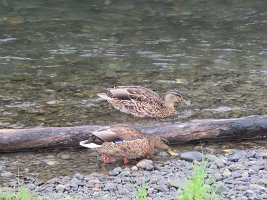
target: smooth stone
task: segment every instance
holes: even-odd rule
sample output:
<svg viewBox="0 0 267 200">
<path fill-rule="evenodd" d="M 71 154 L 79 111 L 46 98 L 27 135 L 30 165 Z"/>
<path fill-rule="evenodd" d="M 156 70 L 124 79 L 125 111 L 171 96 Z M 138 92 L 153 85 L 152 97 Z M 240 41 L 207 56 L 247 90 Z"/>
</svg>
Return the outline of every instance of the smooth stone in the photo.
<svg viewBox="0 0 267 200">
<path fill-rule="evenodd" d="M 6 178 L 15 178 L 16 176 L 16 175 L 10 172 L 2 172 L 1 175 L 1 177 Z"/>
<path fill-rule="evenodd" d="M 215 165 L 219 168 L 221 168 L 226 167 L 224 166 L 228 163 L 227 162 L 225 159 L 219 158 L 215 161 Z"/>
<path fill-rule="evenodd" d="M 79 179 L 77 180 L 81 180 L 85 177 L 79 173 L 76 173 L 74 176 L 74 178 Z"/>
<path fill-rule="evenodd" d="M 251 190 L 246 190 L 246 196 L 249 197 L 253 197 L 255 194 L 255 192 Z"/>
<path fill-rule="evenodd" d="M 186 182 L 187 181 L 182 179 L 180 180 L 170 180 L 168 183 L 169 186 L 177 188 L 180 188 L 184 186 Z"/>
<path fill-rule="evenodd" d="M 134 171 L 138 171 L 138 167 L 136 166 L 134 166 L 130 168 L 132 169 L 130 170 Z"/>
<path fill-rule="evenodd" d="M 154 193 L 155 189 L 150 187 L 147 189 L 147 194 L 150 195 L 153 193 Z"/>
<path fill-rule="evenodd" d="M 157 189 L 158 191 L 165 192 L 169 192 L 169 190 L 167 186 L 165 185 L 158 185 L 154 188 Z"/>
<path fill-rule="evenodd" d="M 229 161 L 236 162 L 242 158 L 246 157 L 247 153 L 245 151 L 237 150 L 236 150 L 233 155 L 232 154 L 229 158 Z"/>
<path fill-rule="evenodd" d="M 63 192 L 64 191 L 66 187 L 64 185 L 60 184 L 56 186 L 56 190 L 59 192 Z"/>
<path fill-rule="evenodd" d="M 232 173 L 232 177 L 237 178 L 243 177 L 242 176 L 242 174 L 240 172 L 236 171 Z"/>
<path fill-rule="evenodd" d="M 131 172 L 129 171 L 122 171 L 120 174 L 121 177 L 125 177 L 130 176 Z"/>
<path fill-rule="evenodd" d="M 205 156 L 201 153 L 197 151 L 187 151 L 189 152 L 185 152 L 180 154 L 180 158 L 181 160 L 185 160 L 191 162 L 195 160 L 200 161 L 202 161 L 204 157 Z"/>
<path fill-rule="evenodd" d="M 53 160 L 45 160 L 45 163 L 50 166 L 53 166 L 61 163 L 57 162 L 59 161 Z"/>
<path fill-rule="evenodd" d="M 151 171 L 155 168 L 154 167 L 153 165 L 147 165 L 145 169 L 145 170 L 150 171 Z"/>
<path fill-rule="evenodd" d="M 267 178 L 260 178 L 262 179 L 258 179 L 257 183 L 258 181 L 258 184 L 263 184 L 267 186 Z"/>
<path fill-rule="evenodd" d="M 242 178 L 248 178 L 249 177 L 249 173 L 246 171 L 245 171 L 241 174 Z"/>
<path fill-rule="evenodd" d="M 220 193 L 225 193 L 229 192 L 229 188 L 227 187 L 222 183 L 218 183 L 216 187 L 218 191 L 222 192 Z"/>
<path fill-rule="evenodd" d="M 153 165 L 153 161 L 152 160 L 144 159 L 140 161 L 139 161 L 136 166 L 139 168 L 143 169 L 147 169 L 145 168 L 149 165 Z"/>
<path fill-rule="evenodd" d="M 247 158 L 255 158 L 256 152 L 257 151 L 249 151 L 247 154 Z"/>
<path fill-rule="evenodd" d="M 265 158 L 266 160 L 267 156 L 267 153 L 265 152 L 260 152 L 258 153 L 254 156 L 258 159 L 261 158 Z"/>
<path fill-rule="evenodd" d="M 111 183 L 106 183 L 103 189 L 105 191 L 110 191 L 118 189 L 117 188 L 115 184 Z"/>
<path fill-rule="evenodd" d="M 117 167 L 115 168 L 111 171 L 109 173 L 110 176 L 115 176 L 119 175 L 122 171 L 121 167 Z"/>
<path fill-rule="evenodd" d="M 99 184 L 102 182 L 97 178 L 93 179 L 91 179 L 87 181 L 87 183 L 95 185 L 95 184 Z"/>
<path fill-rule="evenodd" d="M 205 154 L 205 157 L 208 161 L 213 162 L 214 162 L 218 159 L 217 156 L 211 154 L 207 154 L 206 156 Z"/>
<path fill-rule="evenodd" d="M 230 177 L 232 173 L 231 173 L 229 169 L 226 168 L 223 172 L 222 175 L 225 177 Z"/>
<path fill-rule="evenodd" d="M 71 158 L 72 157 L 68 154 L 63 154 L 59 157 L 65 160 L 70 160 Z"/>
<path fill-rule="evenodd" d="M 217 173 L 219 172 L 215 173 L 214 172 L 213 177 L 218 181 L 219 181 L 223 179 L 222 175 L 220 174 L 222 173 Z"/>
</svg>

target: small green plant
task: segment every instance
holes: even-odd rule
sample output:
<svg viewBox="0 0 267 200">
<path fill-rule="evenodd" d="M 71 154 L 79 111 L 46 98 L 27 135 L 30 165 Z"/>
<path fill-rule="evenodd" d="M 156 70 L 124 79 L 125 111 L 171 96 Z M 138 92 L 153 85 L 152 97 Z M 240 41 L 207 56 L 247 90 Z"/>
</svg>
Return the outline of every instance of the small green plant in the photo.
<svg viewBox="0 0 267 200">
<path fill-rule="evenodd" d="M 193 176 L 186 184 L 182 189 L 182 194 L 181 192 L 180 200 L 212 200 L 216 199 L 215 197 L 215 193 L 216 191 L 212 184 L 212 183 L 211 179 L 205 180 L 207 176 L 206 167 L 207 163 L 206 161 L 202 161 L 200 165 L 199 165 L 195 163 L 193 165 Z"/>
<path fill-rule="evenodd" d="M 147 185 L 148 184 L 144 183 L 138 188 L 137 193 L 135 197 L 135 200 L 146 200 L 147 198 L 146 199 L 147 195 Z"/>
<path fill-rule="evenodd" d="M 10 194 L 11 193 L 5 192 L 0 192 L 0 199 L 3 200 L 39 200 L 40 198 L 32 193 L 26 188 L 24 187 L 20 187 L 18 192 Z"/>
</svg>

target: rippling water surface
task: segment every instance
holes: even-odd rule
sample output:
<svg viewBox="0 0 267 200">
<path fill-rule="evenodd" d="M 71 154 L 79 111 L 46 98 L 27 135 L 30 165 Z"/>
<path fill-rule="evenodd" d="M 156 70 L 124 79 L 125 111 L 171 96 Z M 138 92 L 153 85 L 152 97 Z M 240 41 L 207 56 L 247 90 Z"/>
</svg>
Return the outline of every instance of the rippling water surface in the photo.
<svg viewBox="0 0 267 200">
<path fill-rule="evenodd" d="M 245 1 L 202 1 L 198 0 L 188 1 L 165 1 L 161 0 L 149 1 L 108 1 L 37 1 L 29 0 L 11 1 L 1 0 L 0 7 L 0 128 L 20 128 L 56 126 L 71 126 L 89 124 L 111 124 L 125 122 L 136 124 L 156 123 L 152 120 L 141 120 L 119 113 L 95 95 L 106 88 L 118 85 L 142 85 L 153 89 L 163 95 L 169 89 L 179 89 L 193 104 L 190 112 L 182 112 L 181 117 L 185 120 L 207 118 L 225 118 L 267 114 L 267 30 L 267 4 L 265 0 Z M 21 160 L 38 161 L 38 153 L 4 154 L 3 158 L 19 164 Z M 78 155 L 82 161 L 86 160 L 88 155 L 76 151 L 66 150 L 60 154 Z M 74 172 L 77 167 L 75 163 L 66 161 L 66 167 Z M 57 157 L 58 153 L 53 151 L 46 154 L 52 157 Z M 94 164 L 86 162 L 88 169 L 94 169 Z M 29 166 L 29 172 L 36 173 Z M 55 172 L 63 170 L 54 168 Z M 42 160 L 45 166 L 50 166 Z"/>
</svg>

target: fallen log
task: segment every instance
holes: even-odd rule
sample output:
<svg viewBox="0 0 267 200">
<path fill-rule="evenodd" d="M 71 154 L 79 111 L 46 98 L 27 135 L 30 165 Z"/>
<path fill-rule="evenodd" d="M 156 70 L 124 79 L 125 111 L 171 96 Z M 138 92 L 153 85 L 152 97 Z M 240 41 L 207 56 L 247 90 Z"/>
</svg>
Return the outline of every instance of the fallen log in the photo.
<svg viewBox="0 0 267 200">
<path fill-rule="evenodd" d="M 267 138 L 267 115 L 263 116 L 252 116 L 240 118 L 226 119 L 213 119 L 193 120 L 183 123 L 178 122 L 172 123 L 164 123 L 156 125 L 144 127 L 139 127 L 138 129 L 148 136 L 159 135 L 169 140 L 171 144 L 185 143 L 189 142 L 213 140 L 222 141 L 237 139 L 250 139 Z M 105 126 L 91 125 L 83 125 L 85 126 L 67 127 L 52 127 L 42 128 L 20 129 L 0 129 L 0 152 L 7 152 L 21 150 L 30 150 L 43 148 L 66 147 L 79 147 L 79 141 L 87 139 L 93 131 L 103 128 Z"/>
</svg>

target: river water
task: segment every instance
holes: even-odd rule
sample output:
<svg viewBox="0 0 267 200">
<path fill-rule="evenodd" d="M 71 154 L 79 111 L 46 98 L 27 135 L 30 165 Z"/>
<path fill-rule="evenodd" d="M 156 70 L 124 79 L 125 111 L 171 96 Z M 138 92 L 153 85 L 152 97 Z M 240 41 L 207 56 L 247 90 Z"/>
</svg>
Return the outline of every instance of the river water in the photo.
<svg viewBox="0 0 267 200">
<path fill-rule="evenodd" d="M 119 123 L 144 124 L 153 124 L 159 121 L 138 119 L 118 112 L 105 102 L 100 100 L 96 95 L 107 87 L 119 85 L 141 85 L 152 89 L 162 95 L 169 89 L 177 89 L 193 103 L 190 110 L 182 110 L 178 118 L 184 120 L 210 118 L 228 118 L 252 115 L 264 115 L 267 111 L 267 2 L 263 0 L 210 1 L 194 0 L 190 1 L 176 0 L 148 0 L 126 1 L 121 0 L 87 1 L 44 1 L 22 0 L 13 1 L 1 0 L 0 5 L 0 128 L 21 128 L 59 126 L 70 126 L 90 124 L 99 124 L 103 125 Z M 67 149 L 42 152 L 24 152 L 0 155 L 5 168 L 11 167 L 13 172 L 19 171 L 42 177 L 51 177 L 57 174 L 67 174 L 79 171 L 87 172 L 96 170 L 96 159 L 94 153 L 81 149 Z M 207 148 L 211 151 L 222 148 L 220 144 Z M 183 147 L 189 150 L 195 147 Z M 178 120 L 172 118 L 167 120 Z"/>
</svg>

